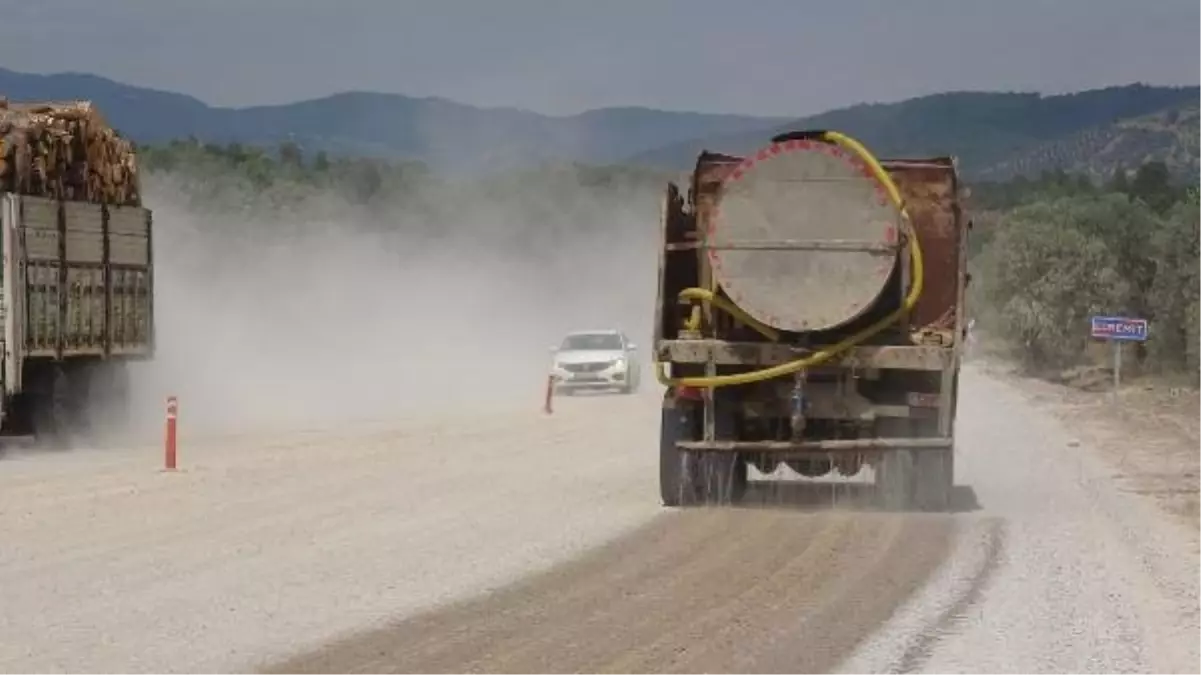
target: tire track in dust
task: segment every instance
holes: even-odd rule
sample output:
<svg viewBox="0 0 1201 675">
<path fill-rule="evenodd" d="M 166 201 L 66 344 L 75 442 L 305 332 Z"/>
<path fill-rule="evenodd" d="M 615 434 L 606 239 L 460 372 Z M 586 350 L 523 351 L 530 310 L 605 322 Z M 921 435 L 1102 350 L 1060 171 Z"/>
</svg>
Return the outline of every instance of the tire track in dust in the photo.
<svg viewBox="0 0 1201 675">
<path fill-rule="evenodd" d="M 1008 534 L 1005 521 L 996 517 L 973 522 L 972 528 L 959 537 L 960 541 L 946 563 L 933 577 L 928 585 L 912 597 L 883 628 L 869 640 L 849 659 L 840 665 L 839 672 L 876 672 L 911 673 L 921 671 L 942 639 L 957 632 L 958 625 L 972 608 L 982 601 L 984 593 L 1003 563 Z"/>
<path fill-rule="evenodd" d="M 936 643 L 945 635 L 954 632 L 956 623 L 965 615 L 970 608 L 980 602 L 985 589 L 1000 566 L 1007 536 L 1003 521 L 991 520 L 986 527 L 983 557 L 966 587 L 947 608 L 937 615 L 927 630 L 922 631 L 909 646 L 898 661 L 895 672 L 904 673 L 916 672 L 928 660 Z"/>
</svg>

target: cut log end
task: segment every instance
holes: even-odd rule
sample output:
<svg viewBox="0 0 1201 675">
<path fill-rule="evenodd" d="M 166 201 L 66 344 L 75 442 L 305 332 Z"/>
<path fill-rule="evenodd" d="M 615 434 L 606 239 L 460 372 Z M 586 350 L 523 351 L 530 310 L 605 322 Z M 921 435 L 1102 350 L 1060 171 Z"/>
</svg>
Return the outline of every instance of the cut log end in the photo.
<svg viewBox="0 0 1201 675">
<path fill-rule="evenodd" d="M 94 105 L 87 101 L 51 102 L 12 102 L 0 95 L 0 169 L 0 191 L 57 199 L 137 206 L 141 204 L 139 179 L 133 145 L 109 127 Z"/>
</svg>

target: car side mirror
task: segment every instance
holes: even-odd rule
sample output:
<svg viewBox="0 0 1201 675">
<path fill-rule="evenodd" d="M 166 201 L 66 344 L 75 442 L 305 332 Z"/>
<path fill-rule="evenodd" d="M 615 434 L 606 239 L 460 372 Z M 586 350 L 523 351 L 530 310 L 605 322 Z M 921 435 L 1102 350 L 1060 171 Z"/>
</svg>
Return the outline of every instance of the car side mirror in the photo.
<svg viewBox="0 0 1201 675">
<path fill-rule="evenodd" d="M 629 343 L 628 347 L 630 351 L 636 351 L 638 346 L 634 343 Z"/>
</svg>

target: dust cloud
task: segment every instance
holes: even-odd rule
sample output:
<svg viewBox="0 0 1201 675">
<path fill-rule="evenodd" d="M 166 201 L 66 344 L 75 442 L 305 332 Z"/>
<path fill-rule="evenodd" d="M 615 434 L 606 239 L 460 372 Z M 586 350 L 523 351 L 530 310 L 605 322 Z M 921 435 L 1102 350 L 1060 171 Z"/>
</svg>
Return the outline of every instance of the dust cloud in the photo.
<svg viewBox="0 0 1201 675">
<path fill-rule="evenodd" d="M 655 292 L 659 184 L 603 196 L 574 184 L 515 199 L 494 198 L 463 188 L 442 187 L 383 208 L 357 206 L 331 193 L 303 195 L 285 210 L 236 216 L 227 208 L 208 209 L 187 197 L 174 180 L 157 176 L 147 181 L 147 205 L 154 211 L 157 350 L 155 361 L 134 368 L 135 427 L 141 431 L 160 428 L 164 396 L 179 395 L 182 426 L 200 435 L 330 427 L 365 420 L 459 414 L 510 408 L 538 412 L 549 352 L 567 329 L 616 327 L 625 330 L 636 343 L 649 344 Z"/>
</svg>

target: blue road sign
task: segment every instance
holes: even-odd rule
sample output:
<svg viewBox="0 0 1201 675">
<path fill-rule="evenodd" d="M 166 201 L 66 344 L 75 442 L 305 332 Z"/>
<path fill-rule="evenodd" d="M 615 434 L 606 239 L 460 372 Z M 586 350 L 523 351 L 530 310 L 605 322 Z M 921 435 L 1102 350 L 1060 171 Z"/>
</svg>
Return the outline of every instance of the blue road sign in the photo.
<svg viewBox="0 0 1201 675">
<path fill-rule="evenodd" d="M 1122 317 L 1094 316 L 1091 320 L 1091 337 L 1101 339 L 1127 341 L 1146 341 L 1148 337 L 1148 320 Z"/>
</svg>

